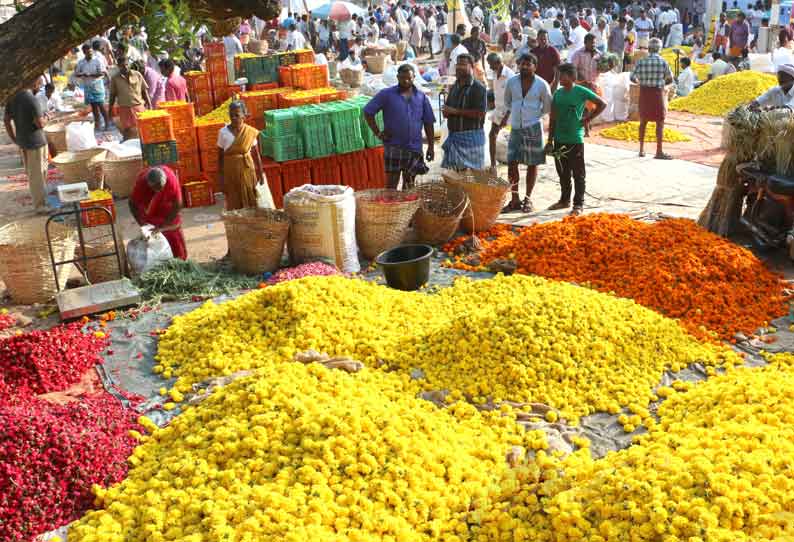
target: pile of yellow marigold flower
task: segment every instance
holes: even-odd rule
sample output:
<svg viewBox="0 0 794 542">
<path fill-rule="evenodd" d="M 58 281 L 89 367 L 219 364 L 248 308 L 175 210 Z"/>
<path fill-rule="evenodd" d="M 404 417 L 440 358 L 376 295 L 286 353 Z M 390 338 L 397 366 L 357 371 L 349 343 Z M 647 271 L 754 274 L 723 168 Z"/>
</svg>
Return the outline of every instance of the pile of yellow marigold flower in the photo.
<svg viewBox="0 0 794 542">
<path fill-rule="evenodd" d="M 638 142 L 639 140 L 639 122 L 632 121 L 619 124 L 605 129 L 599 132 L 598 135 L 611 139 Z M 663 133 L 663 141 L 671 143 L 685 142 L 691 141 L 691 138 L 685 134 L 675 129 L 665 127 Z M 656 122 L 648 122 L 646 127 L 645 142 L 656 142 Z"/>
<path fill-rule="evenodd" d="M 232 101 L 232 98 L 230 98 L 210 112 L 195 119 L 195 125 L 198 126 L 210 124 L 214 124 L 220 122 L 226 123 L 230 122 L 229 113 L 229 107 Z"/>
<path fill-rule="evenodd" d="M 295 353 L 311 349 L 361 360 L 368 366 L 400 371 L 404 375 L 418 368 L 426 375 L 421 384 L 428 390 L 449 389 L 452 400 L 464 398 L 477 403 L 508 400 L 545 403 L 560 410 L 561 415 L 575 424 L 580 416 L 599 411 L 618 413 L 623 406 L 647 417 L 644 409 L 653 398 L 652 389 L 668 366 L 676 371 L 696 361 L 712 366 L 739 363 L 741 359 L 721 347 L 699 343 L 677 323 L 633 302 L 565 283 L 527 276 L 512 276 L 483 281 L 462 280 L 434 295 L 401 292 L 360 280 L 337 277 L 317 277 L 291 281 L 251 293 L 222 304 L 207 303 L 195 311 L 176 318 L 161 339 L 155 369 L 168 378 L 177 376 L 176 392 L 187 393 L 193 383 L 242 370 L 260 368 L 291 360 Z"/>
<path fill-rule="evenodd" d="M 679 46 L 674 48 L 678 49 L 682 52 L 678 57 L 679 61 L 683 58 L 688 57 L 692 59 L 691 68 L 695 73 L 699 81 L 703 81 L 707 80 L 711 65 L 707 63 L 703 63 L 695 62 L 695 59 L 691 57 L 692 46 Z M 673 72 L 675 73 L 676 54 L 673 48 L 665 48 L 660 51 L 660 55 L 668 64 Z M 710 52 L 705 54 L 710 56 Z M 679 64 L 679 69 L 683 68 Z"/>
<path fill-rule="evenodd" d="M 317 542 L 347 540 L 377 540 L 466 541 L 470 507 L 486 505 L 506 465 L 505 454 L 514 445 L 530 450 L 547 446 L 541 432 L 525 430 L 501 412 L 482 413 L 462 402 L 443 410 L 415 396 L 416 390 L 408 378 L 367 368 L 355 375 L 318 366 L 293 363 L 269 368 L 220 389 L 201 405 L 187 410 L 164 429 L 157 430 L 136 449 L 130 460 L 132 467 L 125 482 L 106 490 L 96 489 L 99 510 L 90 512 L 70 529 L 69 540 L 79 542 L 115 542 L 177 540 Z"/>
<path fill-rule="evenodd" d="M 777 84 L 777 80 L 775 75 L 751 71 L 741 71 L 721 76 L 692 91 L 688 96 L 675 99 L 669 103 L 670 110 L 685 111 L 698 114 L 717 116 L 722 116 L 740 105 L 748 103 Z"/>
<path fill-rule="evenodd" d="M 683 393 L 673 392 L 659 409 L 660 422 L 638 439 L 635 445 L 595 461 L 580 450 L 558 464 L 545 457 L 517 472 L 506 472 L 500 502 L 485 510 L 472 512 L 473 540 L 521 540 L 537 542 L 634 540 L 639 541 L 675 540 L 692 542 L 719 541 L 727 542 L 789 540 L 794 536 L 794 477 L 791 472 L 794 444 L 794 374 L 787 362 L 760 369 L 740 368 L 690 387 Z"/>
</svg>

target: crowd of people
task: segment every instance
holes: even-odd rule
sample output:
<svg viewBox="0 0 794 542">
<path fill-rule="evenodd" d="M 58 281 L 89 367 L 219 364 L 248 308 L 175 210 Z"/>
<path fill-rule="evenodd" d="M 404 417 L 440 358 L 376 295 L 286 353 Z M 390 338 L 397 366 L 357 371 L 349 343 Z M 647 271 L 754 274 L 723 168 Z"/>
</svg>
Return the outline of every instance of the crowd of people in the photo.
<svg viewBox="0 0 794 542">
<path fill-rule="evenodd" d="M 541 7 L 530 2 L 505 13 L 474 2 L 462 13 L 442 5 L 389 3 L 359 9 L 346 20 L 337 21 L 290 13 L 281 20 L 246 19 L 223 40 L 231 71 L 236 53 L 314 48 L 317 62 L 361 63 L 365 47 L 398 45 L 397 84 L 378 93 L 364 110 L 365 120 L 383 142 L 388 187 L 410 187 L 436 157 L 434 126 L 437 120 L 427 96 L 414 84 L 419 74 L 414 59 L 419 55 L 441 75 L 451 76 L 441 114 L 446 120 L 448 134 L 442 145 L 442 167 L 454 169 L 496 167 L 496 144 L 500 133 L 510 125 L 506 156 L 512 196 L 504 211 L 533 211 L 532 194 L 539 166 L 552 159 L 561 182 L 561 197 L 552 209 L 572 208 L 574 215 L 582 212 L 585 184 L 584 142 L 590 131 L 590 122 L 607 107 L 598 83 L 600 73 L 625 71 L 639 88 L 640 156 L 645 154 L 644 138 L 648 121 L 656 124 L 656 159 L 671 159 L 663 150 L 666 87 L 675 81 L 681 96 L 700 85 L 691 65 L 708 57 L 711 79 L 747 66 L 747 52 L 768 20 L 760 2 L 745 12 L 722 13 L 709 38 L 703 33 L 703 10 L 682 11 L 673 6 L 634 2 L 622 7 L 615 2 L 600 8 L 552 4 Z M 198 29 L 193 41 L 182 44 L 180 61 L 149 51 L 145 29 L 127 26 L 95 36 L 6 104 L 6 130 L 23 151 L 36 209 L 45 212 L 44 192 L 47 164 L 46 140 L 42 132 L 50 114 L 62 106 L 61 96 L 53 86 L 54 77 L 69 71 L 68 85 L 62 96 L 81 100 L 90 107 L 97 132 L 118 128 L 124 140 L 135 135 L 135 114 L 164 100 L 190 100 L 182 71 L 202 68 L 202 40 L 211 39 L 206 28 Z M 255 130 L 245 122 L 245 103 L 235 101 L 230 110 L 231 123 L 219 133 L 218 144 L 221 183 L 229 210 L 255 205 L 255 186 L 264 180 Z M 787 28 L 780 31 L 780 46 L 770 53 L 782 85 L 758 98 L 757 103 L 764 107 L 788 105 L 794 74 L 790 34 Z M 659 53 L 664 45 L 691 44 L 674 71 Z M 140 180 L 140 193 L 168 186 L 169 171 Z M 519 197 L 519 166 L 526 166 L 523 200 Z M 382 130 L 374 119 L 382 111 L 384 123 Z M 161 222 L 173 222 L 165 212 Z"/>
</svg>

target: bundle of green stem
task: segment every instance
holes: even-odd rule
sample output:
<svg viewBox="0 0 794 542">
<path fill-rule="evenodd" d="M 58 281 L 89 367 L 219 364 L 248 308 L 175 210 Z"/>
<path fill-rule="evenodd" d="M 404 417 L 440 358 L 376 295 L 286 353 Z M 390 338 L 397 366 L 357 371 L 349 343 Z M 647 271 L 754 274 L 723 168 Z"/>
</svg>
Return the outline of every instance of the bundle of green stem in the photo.
<svg viewBox="0 0 794 542">
<path fill-rule="evenodd" d="M 255 288 L 260 283 L 258 279 L 228 271 L 217 265 L 211 265 L 201 266 L 194 262 L 172 259 L 157 266 L 147 271 L 135 279 L 135 283 L 145 300 L 158 302 L 165 301 L 188 300 L 195 297 L 200 297 L 204 298 L 237 293 L 242 290 Z"/>
</svg>

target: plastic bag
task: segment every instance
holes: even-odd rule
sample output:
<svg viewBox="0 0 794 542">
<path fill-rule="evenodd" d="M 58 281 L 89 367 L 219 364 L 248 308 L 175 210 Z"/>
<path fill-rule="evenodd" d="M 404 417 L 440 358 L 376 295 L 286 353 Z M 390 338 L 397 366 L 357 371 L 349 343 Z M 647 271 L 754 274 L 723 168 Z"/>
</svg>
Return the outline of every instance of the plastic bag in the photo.
<svg viewBox="0 0 794 542">
<path fill-rule="evenodd" d="M 317 260 L 317 258 L 329 258 L 342 272 L 351 273 L 360 271 L 356 238 L 356 203 L 353 188 L 337 185 L 304 185 L 291 190 L 284 196 L 284 208 L 291 220 L 289 235 L 289 247 L 290 259 L 294 265 Z"/>
<path fill-rule="evenodd" d="M 126 250 L 128 260 L 130 267 L 134 274 L 141 274 L 154 267 L 162 262 L 174 258 L 168 241 L 162 233 L 150 234 L 155 227 L 148 225 L 141 227 L 141 236 L 128 242 Z"/>
<path fill-rule="evenodd" d="M 96 138 L 94 134 L 94 126 L 93 122 L 74 122 L 68 124 L 66 128 L 66 142 L 68 151 L 73 152 L 96 148 L 97 144 Z"/>
<path fill-rule="evenodd" d="M 266 182 L 262 182 L 257 184 L 255 189 L 256 191 L 257 204 L 257 208 L 262 209 L 275 209 L 275 205 L 272 196 L 269 186 Z"/>
</svg>

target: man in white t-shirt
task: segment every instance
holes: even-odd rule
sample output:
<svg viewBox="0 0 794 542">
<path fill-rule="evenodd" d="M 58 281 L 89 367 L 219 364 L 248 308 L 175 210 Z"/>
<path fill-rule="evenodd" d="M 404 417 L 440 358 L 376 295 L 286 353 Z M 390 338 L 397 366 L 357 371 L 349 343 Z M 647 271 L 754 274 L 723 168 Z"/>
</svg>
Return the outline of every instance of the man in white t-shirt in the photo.
<svg viewBox="0 0 794 542">
<path fill-rule="evenodd" d="M 298 31 L 296 25 L 292 24 L 289 28 L 287 39 L 287 50 L 301 50 L 306 48 L 306 40 L 302 32 Z"/>
<path fill-rule="evenodd" d="M 479 28 L 483 28 L 484 14 L 483 10 L 479 5 L 475 5 L 472 11 L 471 15 L 471 19 L 472 26 L 475 26 Z"/>
<path fill-rule="evenodd" d="M 588 34 L 587 30 L 580 25 L 578 20 L 572 17 L 570 20 L 570 24 L 571 28 L 569 38 L 571 45 L 568 51 L 573 52 L 583 47 L 584 45 L 584 37 Z"/>
<path fill-rule="evenodd" d="M 339 61 L 344 61 L 348 54 L 349 50 L 349 41 L 352 37 L 353 23 L 349 20 L 337 22 L 337 29 L 339 36 Z"/>
<path fill-rule="evenodd" d="M 457 64 L 457 59 L 460 54 L 468 54 L 468 49 L 461 44 L 460 36 L 457 34 L 453 34 L 451 37 L 451 42 L 453 47 L 450 56 L 449 67 L 447 70 L 448 75 L 454 74 L 455 67 Z"/>
<path fill-rule="evenodd" d="M 736 71 L 735 67 L 731 64 L 722 59 L 722 55 L 718 52 L 715 51 L 712 55 L 714 61 L 711 66 L 708 78 L 709 81 L 716 78 Z"/>
</svg>

